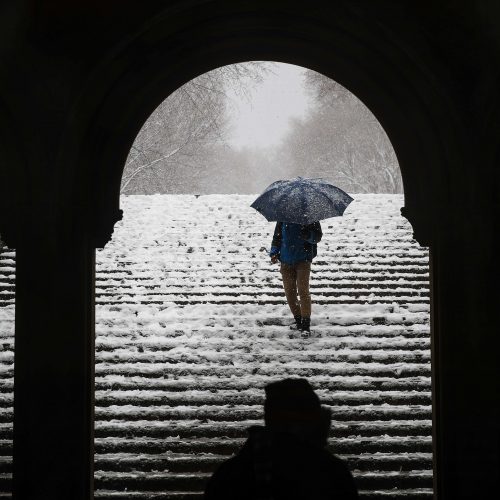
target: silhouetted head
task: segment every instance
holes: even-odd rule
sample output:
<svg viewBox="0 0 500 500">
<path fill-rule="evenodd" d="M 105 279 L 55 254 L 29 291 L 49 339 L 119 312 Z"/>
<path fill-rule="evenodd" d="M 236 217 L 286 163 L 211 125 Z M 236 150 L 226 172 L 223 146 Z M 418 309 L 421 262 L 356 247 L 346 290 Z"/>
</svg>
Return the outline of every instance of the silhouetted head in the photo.
<svg viewBox="0 0 500 500">
<path fill-rule="evenodd" d="M 331 415 L 329 410 L 321 407 L 320 401 L 307 380 L 303 379 L 286 379 L 282 381 L 271 383 L 265 387 L 266 397 L 264 408 L 264 416 L 266 427 L 274 431 L 291 433 L 305 440 L 320 446 L 326 445 L 331 422 Z"/>
</svg>

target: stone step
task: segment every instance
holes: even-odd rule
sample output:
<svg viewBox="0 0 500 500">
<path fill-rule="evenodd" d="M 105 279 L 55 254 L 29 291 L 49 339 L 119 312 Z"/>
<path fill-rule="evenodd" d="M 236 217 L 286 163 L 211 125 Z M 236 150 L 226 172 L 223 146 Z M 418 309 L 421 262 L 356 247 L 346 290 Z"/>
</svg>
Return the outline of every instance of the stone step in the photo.
<svg viewBox="0 0 500 500">
<path fill-rule="evenodd" d="M 165 471 L 153 472 L 143 472 L 135 471 L 131 473 L 126 472 L 102 473 L 96 470 L 96 490 L 103 488 L 119 490 L 124 488 L 133 490 L 152 491 L 186 490 L 191 491 L 203 491 L 206 481 L 210 478 L 210 473 L 197 472 L 193 473 L 176 474 Z M 407 488 L 432 488 L 432 471 L 400 472 L 379 471 L 354 474 L 356 483 L 360 489 Z"/>
</svg>

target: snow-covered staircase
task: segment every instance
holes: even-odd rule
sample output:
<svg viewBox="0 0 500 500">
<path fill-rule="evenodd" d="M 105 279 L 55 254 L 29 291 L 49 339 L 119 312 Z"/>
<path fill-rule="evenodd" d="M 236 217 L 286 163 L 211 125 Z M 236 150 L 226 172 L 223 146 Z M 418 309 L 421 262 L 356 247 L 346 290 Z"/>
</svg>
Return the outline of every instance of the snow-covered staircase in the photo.
<svg viewBox="0 0 500 500">
<path fill-rule="evenodd" d="M 313 300 L 313 338 L 305 340 L 293 335 L 287 327 L 289 316 L 282 293 L 277 266 L 270 265 L 266 253 L 274 226 L 248 207 L 253 196 L 133 196 L 122 199 L 125 216 L 107 247 L 97 253 L 96 398 L 96 498 L 108 499 L 159 498 L 199 498 L 205 482 L 216 466 L 243 443 L 247 426 L 262 422 L 263 387 L 270 381 L 288 377 L 306 377 L 333 414 L 330 448 L 348 461 L 364 498 L 432 498 L 432 473 L 428 253 L 413 240 L 411 227 L 398 213 L 404 199 L 397 195 L 358 195 L 343 217 L 322 222 L 324 237 L 313 265 L 311 289 Z M 0 361 L 0 490 L 9 492 L 11 467 L 14 286 L 14 253 L 4 250 L 0 259 Z"/>
<path fill-rule="evenodd" d="M 15 252 L 6 248 L 2 248 L 2 243 L 0 239 L 0 307 L 9 305 L 10 304 L 14 304 L 15 298 Z"/>
</svg>

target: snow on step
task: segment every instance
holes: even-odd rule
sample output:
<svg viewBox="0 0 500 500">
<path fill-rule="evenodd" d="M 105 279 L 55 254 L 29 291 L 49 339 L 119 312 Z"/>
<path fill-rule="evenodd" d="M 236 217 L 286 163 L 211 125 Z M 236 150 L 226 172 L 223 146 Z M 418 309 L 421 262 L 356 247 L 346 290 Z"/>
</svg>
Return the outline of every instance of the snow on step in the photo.
<svg viewBox="0 0 500 500">
<path fill-rule="evenodd" d="M 281 289 L 278 268 L 270 265 L 266 252 L 274 227 L 249 207 L 252 195 L 166 196 L 124 196 L 124 220 L 117 224 L 111 243 L 97 253 L 96 296 L 96 499 L 200 499 L 205 481 L 218 464 L 237 450 L 245 440 L 247 426 L 262 423 L 263 387 L 271 381 L 291 376 L 307 377 L 334 418 L 328 448 L 348 461 L 364 499 L 432 499 L 432 466 L 428 251 L 413 240 L 411 227 L 399 213 L 404 199 L 399 195 L 357 195 L 343 217 L 322 222 L 324 237 L 312 268 L 313 336 L 305 341 L 287 329 L 290 319 Z M 5 248 L 0 254 L 0 494 L 8 496 L 11 478 L 15 253 Z"/>
<path fill-rule="evenodd" d="M 265 250 L 269 246 L 273 226 L 248 206 L 254 197 L 239 195 L 214 195 L 197 197 L 185 195 L 167 197 L 158 195 L 152 197 L 130 196 L 123 200 L 124 209 L 130 216 L 117 226 L 112 242 L 97 257 L 97 303 L 102 304 L 164 304 L 173 302 L 179 305 L 195 303 L 244 304 L 284 303 L 280 288 L 278 268 L 269 263 Z M 333 304 L 338 303 L 428 303 L 428 257 L 426 249 L 421 248 L 411 239 L 411 228 L 398 212 L 403 201 L 400 195 L 358 195 L 343 217 L 323 221 L 324 235 L 313 270 L 312 288 L 317 303 Z"/>
</svg>

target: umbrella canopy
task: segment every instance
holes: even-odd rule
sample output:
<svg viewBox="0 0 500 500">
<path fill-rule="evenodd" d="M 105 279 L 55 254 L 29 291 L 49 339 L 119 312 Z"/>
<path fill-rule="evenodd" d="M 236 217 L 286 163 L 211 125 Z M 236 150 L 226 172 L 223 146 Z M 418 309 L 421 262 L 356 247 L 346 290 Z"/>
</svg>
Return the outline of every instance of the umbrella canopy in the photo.
<svg viewBox="0 0 500 500">
<path fill-rule="evenodd" d="M 342 215 L 353 198 L 339 188 L 320 178 L 306 178 L 299 177 L 289 180 L 280 180 L 273 183 L 252 203 L 251 207 L 257 210 L 269 221 L 277 221 L 302 224 L 308 224 L 325 219 Z"/>
</svg>

